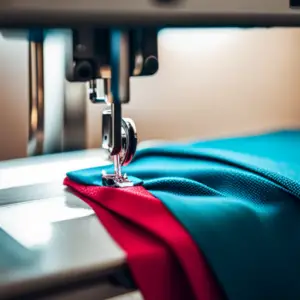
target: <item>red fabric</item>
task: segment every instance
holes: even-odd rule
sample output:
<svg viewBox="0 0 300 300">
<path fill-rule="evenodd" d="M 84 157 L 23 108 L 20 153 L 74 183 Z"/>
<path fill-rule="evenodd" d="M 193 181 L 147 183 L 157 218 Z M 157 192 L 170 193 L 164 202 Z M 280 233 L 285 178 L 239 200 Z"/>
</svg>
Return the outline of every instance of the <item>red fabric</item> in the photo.
<svg viewBox="0 0 300 300">
<path fill-rule="evenodd" d="M 127 262 L 137 285 L 146 300 L 179 300 L 183 299 L 214 300 L 221 298 L 219 290 L 209 269 L 201 253 L 189 235 L 158 199 L 153 196 L 146 190 L 140 186 L 123 189 L 105 187 L 80 185 L 66 178 L 64 184 L 72 188 L 80 198 L 89 204 L 113 238 L 127 254 Z"/>
</svg>

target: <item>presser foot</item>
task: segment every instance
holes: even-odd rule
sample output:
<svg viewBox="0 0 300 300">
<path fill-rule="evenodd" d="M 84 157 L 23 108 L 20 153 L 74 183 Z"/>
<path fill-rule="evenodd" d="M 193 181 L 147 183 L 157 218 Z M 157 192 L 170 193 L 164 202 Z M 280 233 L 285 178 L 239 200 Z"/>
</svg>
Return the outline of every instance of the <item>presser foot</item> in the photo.
<svg viewBox="0 0 300 300">
<path fill-rule="evenodd" d="M 132 187 L 134 184 L 128 178 L 126 174 L 122 175 L 114 174 L 108 174 L 104 171 L 102 171 L 102 180 L 103 186 L 115 187 L 116 188 Z"/>
<path fill-rule="evenodd" d="M 102 173 L 102 182 L 104 186 L 119 187 L 119 188 L 133 186 L 133 184 L 126 175 L 122 175 L 121 167 L 129 164 L 132 160 L 136 151 L 137 145 L 137 136 L 136 127 L 132 119 L 125 118 L 121 118 L 121 126 L 120 142 L 116 143 L 117 145 L 120 144 L 120 150 L 115 154 L 113 147 L 113 130 L 114 110 L 110 109 L 103 110 L 102 119 L 102 148 L 108 151 L 110 160 L 112 160 L 114 165 L 114 174 L 107 174 L 104 170 Z"/>
<path fill-rule="evenodd" d="M 108 174 L 103 169 L 102 174 L 102 182 L 104 186 L 114 187 L 119 188 L 130 187 L 134 185 L 128 178 L 126 174 L 122 174 L 121 169 L 121 167 L 120 154 L 113 156 L 114 170 L 114 174 Z"/>
</svg>

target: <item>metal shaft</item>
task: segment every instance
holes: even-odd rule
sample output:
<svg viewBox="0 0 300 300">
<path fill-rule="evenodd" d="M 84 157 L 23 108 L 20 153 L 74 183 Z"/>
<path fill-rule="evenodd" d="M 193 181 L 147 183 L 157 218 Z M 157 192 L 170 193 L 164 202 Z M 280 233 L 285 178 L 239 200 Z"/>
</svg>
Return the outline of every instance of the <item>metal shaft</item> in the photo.
<svg viewBox="0 0 300 300">
<path fill-rule="evenodd" d="M 120 158 L 119 154 L 114 156 L 113 155 L 114 168 L 115 172 L 115 176 L 117 176 L 119 178 L 123 177 L 122 176 L 121 169 Z"/>
<path fill-rule="evenodd" d="M 44 71 L 43 48 L 43 42 L 30 41 L 29 46 L 29 81 L 30 85 L 29 106 L 29 138 L 27 150 L 29 156 L 38 155 L 43 154 L 44 136 Z"/>
<path fill-rule="evenodd" d="M 103 122 L 105 126 L 103 131 L 104 135 L 102 144 L 110 151 L 110 154 L 113 159 L 114 169 L 114 174 L 102 174 L 103 181 L 117 187 L 132 185 L 122 174 L 121 169 L 121 163 L 120 154 L 122 150 L 122 109 L 121 104 L 129 102 L 129 77 L 130 73 L 129 71 L 130 67 L 129 60 L 129 37 L 127 31 L 117 30 L 112 30 L 111 33 L 110 53 L 111 59 L 110 74 L 111 76 L 110 81 L 105 82 L 106 103 L 110 105 L 110 109 L 103 116 Z M 95 90 L 95 86 L 94 82 L 90 82 L 91 86 L 92 92 Z"/>
</svg>

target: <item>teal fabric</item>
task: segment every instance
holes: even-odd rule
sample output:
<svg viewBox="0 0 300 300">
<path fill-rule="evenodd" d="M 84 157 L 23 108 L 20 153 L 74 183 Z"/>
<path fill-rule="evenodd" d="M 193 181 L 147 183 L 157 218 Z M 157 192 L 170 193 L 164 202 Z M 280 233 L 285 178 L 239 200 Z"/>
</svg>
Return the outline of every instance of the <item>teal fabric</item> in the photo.
<svg viewBox="0 0 300 300">
<path fill-rule="evenodd" d="M 300 299 L 300 132 L 296 130 L 267 133 L 263 135 L 233 138 L 185 144 L 171 144 L 140 150 L 131 164 L 123 169 L 126 173 L 143 180 L 144 187 L 160 200 L 188 231 L 202 251 L 229 300 L 258 300 L 262 299 L 295 300 Z M 86 170 L 67 173 L 70 179 L 85 184 L 94 184 L 99 177 L 102 167 Z"/>
</svg>

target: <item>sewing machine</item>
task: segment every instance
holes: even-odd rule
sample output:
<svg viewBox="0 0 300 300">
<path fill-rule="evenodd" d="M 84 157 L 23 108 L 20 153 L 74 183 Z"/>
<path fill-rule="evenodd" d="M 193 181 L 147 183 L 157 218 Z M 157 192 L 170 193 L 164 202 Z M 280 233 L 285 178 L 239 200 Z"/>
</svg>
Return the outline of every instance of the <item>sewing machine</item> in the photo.
<svg viewBox="0 0 300 300">
<path fill-rule="evenodd" d="M 162 27 L 201 26 L 205 27 L 218 26 L 243 27 L 300 26 L 300 0 L 204 0 L 185 0 L 77 1 L 62 0 L 58 1 L 7 0 L 0 6 L 0 27 L 7 29 L 32 28 L 31 32 L 35 37 L 43 34 L 39 28 L 68 28 L 65 33 L 66 55 L 66 78 L 72 82 L 89 82 L 89 98 L 93 103 L 107 106 L 102 115 L 102 148 L 107 151 L 115 167 L 115 174 L 101 174 L 104 184 L 119 188 L 132 184 L 121 170 L 121 166 L 130 163 L 137 146 L 137 130 L 132 120 L 122 118 L 122 105 L 130 103 L 130 91 L 129 80 L 130 76 L 149 76 L 157 72 L 159 59 L 157 52 L 157 33 Z M 130 278 L 126 265 L 125 255 L 109 236 L 91 210 L 87 207 L 75 196 L 63 189 L 61 182 L 66 171 L 102 164 L 110 162 L 98 159 L 103 156 L 103 152 L 95 150 L 54 156 L 50 159 L 42 157 L 0 164 L 0 299 L 22 297 L 56 299 L 78 298 L 105 299 L 111 296 L 124 293 L 134 288 L 134 283 L 127 284 L 118 278 Z M 102 96 L 97 93 L 96 79 L 103 79 L 105 94 Z M 19 175 L 32 170 L 25 179 Z M 45 170 L 54 176 L 45 178 Z M 22 230 L 26 223 L 26 233 Z"/>
</svg>

